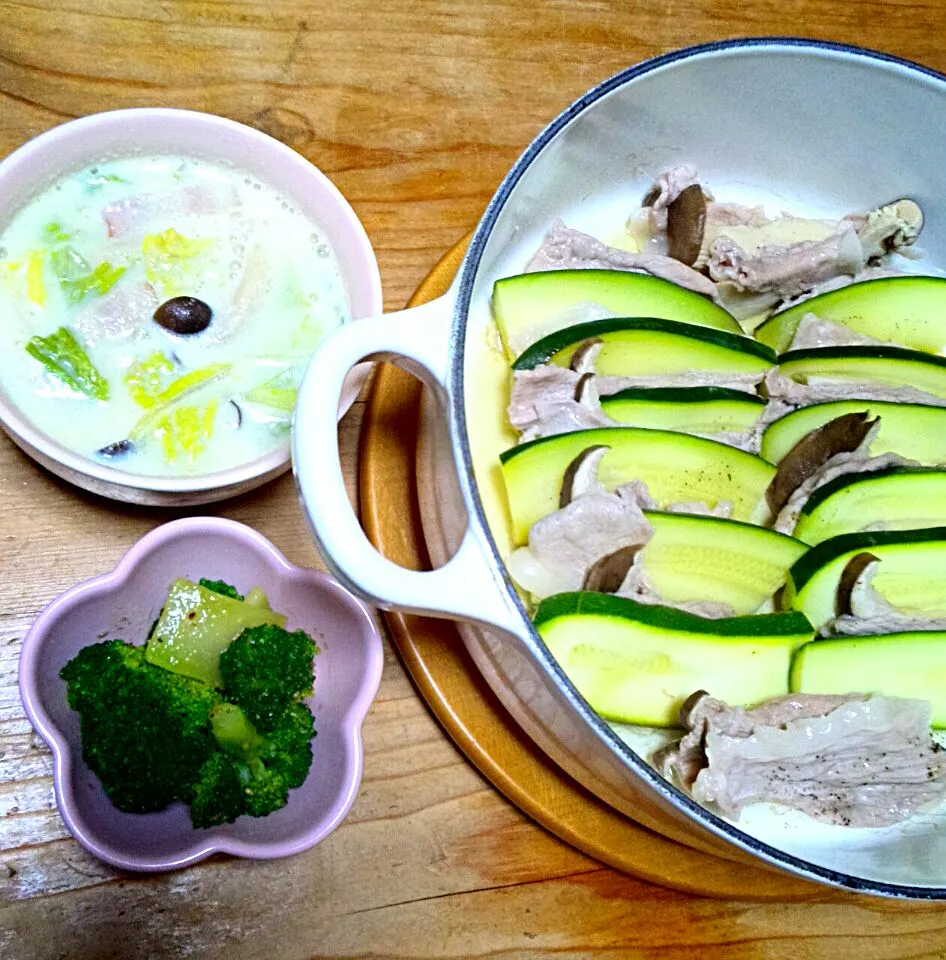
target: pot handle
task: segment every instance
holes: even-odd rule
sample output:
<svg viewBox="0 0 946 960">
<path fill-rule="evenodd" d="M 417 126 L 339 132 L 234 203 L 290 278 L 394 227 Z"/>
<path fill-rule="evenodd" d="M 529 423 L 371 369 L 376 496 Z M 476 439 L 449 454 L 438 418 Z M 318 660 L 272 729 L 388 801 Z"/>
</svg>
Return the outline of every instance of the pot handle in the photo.
<svg viewBox="0 0 946 960">
<path fill-rule="evenodd" d="M 347 495 L 340 464 L 336 418 L 325 413 L 337 409 L 345 378 L 351 368 L 363 360 L 390 360 L 421 379 L 445 400 L 451 353 L 451 322 L 454 299 L 449 293 L 424 305 L 374 318 L 361 319 L 338 328 L 322 341 L 310 360 L 299 389 L 292 431 L 292 458 L 297 487 L 320 554 L 331 573 L 351 591 L 375 606 L 419 614 L 476 621 L 518 634 L 523 628 L 504 584 L 485 559 L 490 553 L 482 531 L 476 524 L 469 524 L 456 553 L 444 566 L 432 571 L 411 571 L 382 556 L 365 536 Z"/>
</svg>

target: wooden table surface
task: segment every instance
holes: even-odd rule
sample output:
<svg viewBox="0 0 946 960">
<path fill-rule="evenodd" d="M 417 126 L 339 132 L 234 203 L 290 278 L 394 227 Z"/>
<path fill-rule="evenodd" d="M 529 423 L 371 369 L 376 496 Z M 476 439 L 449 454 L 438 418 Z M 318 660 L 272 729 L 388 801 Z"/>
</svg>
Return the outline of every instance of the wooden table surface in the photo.
<svg viewBox="0 0 946 960">
<path fill-rule="evenodd" d="M 533 825 L 480 777 L 433 721 L 389 647 L 380 693 L 365 726 L 366 761 L 363 787 L 346 822 L 317 848 L 288 860 L 258 863 L 218 857 L 190 870 L 145 878 L 120 874 L 92 858 L 70 838 L 54 807 L 48 751 L 26 722 L 15 684 L 20 641 L 39 609 L 72 583 L 110 569 L 131 543 L 175 513 L 123 507 L 78 492 L 38 469 L 3 437 L 0 451 L 0 958 L 222 957 L 228 958 L 431 957 L 903 958 L 946 957 L 946 908 L 856 899 L 834 893 L 807 904 L 722 902 L 667 891 L 604 868 Z M 56 123 L 103 109 L 165 104 L 215 112 L 258 127 L 301 151 L 334 179 L 362 219 L 379 257 L 387 309 L 400 308 L 440 254 L 471 228 L 506 169 L 541 127 L 583 90 L 635 61 L 681 45 L 739 35 L 803 34 L 873 46 L 946 71 L 946 7 L 933 0 L 746 1 L 511 0 L 0 0 L 0 156 Z M 206 510 L 258 527 L 294 563 L 320 565 L 287 476 L 256 492 Z M 353 481 L 362 409 L 359 404 L 340 426 L 349 482 Z"/>
</svg>

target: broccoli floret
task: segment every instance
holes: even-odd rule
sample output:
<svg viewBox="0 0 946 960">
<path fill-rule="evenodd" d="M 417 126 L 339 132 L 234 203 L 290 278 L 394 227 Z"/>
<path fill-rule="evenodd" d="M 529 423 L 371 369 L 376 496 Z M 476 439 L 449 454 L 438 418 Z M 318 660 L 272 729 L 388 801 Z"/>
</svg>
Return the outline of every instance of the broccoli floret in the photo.
<svg viewBox="0 0 946 960">
<path fill-rule="evenodd" d="M 118 809 L 142 813 L 162 809 L 178 799 L 190 805 L 193 825 L 202 828 L 230 822 L 244 815 L 263 817 L 287 804 L 289 790 L 304 783 L 312 762 L 313 715 L 300 699 L 313 688 L 312 660 L 317 648 L 303 631 L 290 633 L 273 624 L 245 629 L 219 657 L 224 690 L 153 664 L 145 659 L 145 650 L 116 639 L 86 647 L 62 669 L 69 705 L 80 714 L 84 758 Z"/>
<path fill-rule="evenodd" d="M 245 629 L 221 654 L 219 662 L 224 698 L 239 705 L 258 729 L 265 732 L 273 730 L 289 705 L 310 693 L 313 686 L 313 657 L 318 651 L 310 637 L 301 630 L 291 633 L 273 623 Z"/>
<path fill-rule="evenodd" d="M 204 578 L 198 580 L 198 585 L 206 589 L 238 601 L 244 601 L 244 596 L 239 593 L 235 587 L 221 580 L 211 580 Z"/>
<path fill-rule="evenodd" d="M 163 809 L 176 800 L 190 800 L 200 769 L 216 749 L 210 726 L 210 712 L 220 699 L 216 691 L 204 684 L 151 665 L 144 659 L 144 649 L 114 639 L 83 648 L 59 673 L 67 685 L 68 704 L 80 714 L 83 756 L 90 769 L 96 774 L 114 805 L 123 811 L 143 813 Z"/>
<path fill-rule="evenodd" d="M 267 763 L 284 777 L 290 789 L 301 786 L 308 774 L 312 760 L 312 749 L 311 740 L 315 735 L 313 715 L 305 703 L 295 702 L 286 709 L 273 729 L 266 734 L 267 738 L 272 745 L 272 753 Z"/>
<path fill-rule="evenodd" d="M 196 827 L 208 827 L 233 821 L 242 814 L 261 818 L 286 805 L 289 790 L 300 785 L 305 779 L 312 761 L 311 738 L 314 732 L 312 715 L 304 704 L 293 704 L 284 711 L 273 731 L 264 735 L 258 732 L 241 709 L 234 704 L 223 702 L 214 709 L 211 719 L 213 733 L 219 748 L 201 769 L 191 806 L 191 820 Z"/>
<path fill-rule="evenodd" d="M 190 808 L 190 816 L 193 826 L 200 828 L 207 828 L 234 821 L 246 812 L 246 799 L 242 781 L 236 764 L 232 758 L 222 751 L 215 751 L 200 769 Z"/>
</svg>

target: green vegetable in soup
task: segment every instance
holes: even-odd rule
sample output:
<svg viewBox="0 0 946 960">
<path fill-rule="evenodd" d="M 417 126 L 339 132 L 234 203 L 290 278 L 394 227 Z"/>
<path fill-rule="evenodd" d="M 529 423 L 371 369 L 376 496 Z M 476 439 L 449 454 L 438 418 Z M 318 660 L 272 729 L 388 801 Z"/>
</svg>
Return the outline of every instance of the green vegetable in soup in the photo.
<svg viewBox="0 0 946 960">
<path fill-rule="evenodd" d="M 294 409 L 298 388 L 290 371 L 282 371 L 274 377 L 245 392 L 245 399 L 249 402 L 284 412 L 289 413 Z"/>
<path fill-rule="evenodd" d="M 44 365 L 51 374 L 77 392 L 82 393 L 91 399 L 104 400 L 109 399 L 109 385 L 107 380 L 97 371 L 85 351 L 70 331 L 65 327 L 60 327 L 56 332 L 45 337 L 35 336 L 30 339 L 26 346 L 27 353 Z"/>
<path fill-rule="evenodd" d="M 92 268 L 87 262 L 73 247 L 67 246 L 53 251 L 49 257 L 61 289 L 68 302 L 72 304 L 79 304 L 91 293 L 101 296 L 109 292 L 127 270 L 125 266 L 114 266 L 106 260 Z"/>
<path fill-rule="evenodd" d="M 147 357 L 130 365 L 124 379 L 132 399 L 140 406 L 146 409 L 153 408 L 167 385 L 169 376 L 174 370 L 174 363 L 162 353 L 154 352 Z"/>
<path fill-rule="evenodd" d="M 130 369 L 126 381 L 134 399 L 148 411 L 129 430 L 128 439 L 137 443 L 151 437 L 163 438 L 166 453 L 176 448 L 178 441 L 172 442 L 173 436 L 192 437 L 192 441 L 180 440 L 181 444 L 186 451 L 198 437 L 208 439 L 212 431 L 216 405 L 215 398 L 206 404 L 184 402 L 195 400 L 202 388 L 217 382 L 232 370 L 232 364 L 217 363 L 186 373 L 163 386 L 161 377 L 165 369 L 161 362 L 162 354 L 154 354 L 139 366 Z M 189 409 L 191 413 L 177 414 L 181 409 Z"/>
<path fill-rule="evenodd" d="M 59 222 L 54 221 L 46 224 L 43 229 L 44 236 L 47 242 L 52 243 L 66 243 L 73 238 L 74 235 L 65 231 Z"/>
<path fill-rule="evenodd" d="M 184 236 L 171 227 L 162 233 L 146 235 L 142 241 L 141 251 L 144 259 L 145 273 L 147 280 L 154 285 L 164 300 L 185 293 L 193 267 L 192 261 L 205 251 L 214 242 L 209 239 L 192 239 Z"/>
</svg>

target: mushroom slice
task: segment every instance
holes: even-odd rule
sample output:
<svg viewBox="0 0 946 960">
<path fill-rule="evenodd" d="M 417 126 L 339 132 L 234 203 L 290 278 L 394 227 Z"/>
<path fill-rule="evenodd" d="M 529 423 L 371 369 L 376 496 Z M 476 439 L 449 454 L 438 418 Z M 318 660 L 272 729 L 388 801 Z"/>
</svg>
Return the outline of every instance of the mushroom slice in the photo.
<svg viewBox="0 0 946 960">
<path fill-rule="evenodd" d="M 668 252 L 671 257 L 689 266 L 693 265 L 698 258 L 701 250 L 705 229 L 707 213 L 707 203 L 706 198 L 699 184 L 692 184 L 684 189 L 669 205 L 667 211 L 667 224 Z"/>
<path fill-rule="evenodd" d="M 587 406 L 594 406 L 597 401 L 597 393 L 595 383 L 595 374 L 590 372 L 581 375 L 575 386 L 574 398 L 577 403 Z"/>
<path fill-rule="evenodd" d="M 777 515 L 800 485 L 819 470 L 827 461 L 837 454 L 856 450 L 880 418 L 869 420 L 867 410 L 843 415 L 810 432 L 797 442 L 780 462 L 776 473 L 766 491 L 766 500 L 773 514 Z"/>
<path fill-rule="evenodd" d="M 598 468 L 604 456 L 611 448 L 606 445 L 594 445 L 585 449 L 568 465 L 563 476 L 559 502 L 559 509 L 564 508 L 576 498 L 598 487 Z"/>
<path fill-rule="evenodd" d="M 584 591 L 613 594 L 620 589 L 630 570 L 639 551 L 643 549 L 646 544 L 634 544 L 625 546 L 596 560 L 586 571 L 580 589 Z"/>
<path fill-rule="evenodd" d="M 569 364 L 571 371 L 581 374 L 594 373 L 597 357 L 604 342 L 599 337 L 592 337 L 580 343 L 573 353 Z"/>
<path fill-rule="evenodd" d="M 853 218 L 858 236 L 861 241 L 867 259 L 872 260 L 915 243 L 924 225 L 924 216 L 922 210 L 914 200 L 903 198 L 869 212 L 860 222 L 858 217 Z"/>
<path fill-rule="evenodd" d="M 129 453 L 134 449 L 134 445 L 132 441 L 128 439 L 123 439 L 104 446 L 96 451 L 97 454 L 103 457 L 111 459 L 124 456 Z"/>
<path fill-rule="evenodd" d="M 846 565 L 840 576 L 836 592 L 835 605 L 836 616 L 853 615 L 852 596 L 856 587 L 863 582 L 866 571 L 875 563 L 879 562 L 879 558 L 868 552 L 861 552 L 852 557 Z"/>
</svg>

